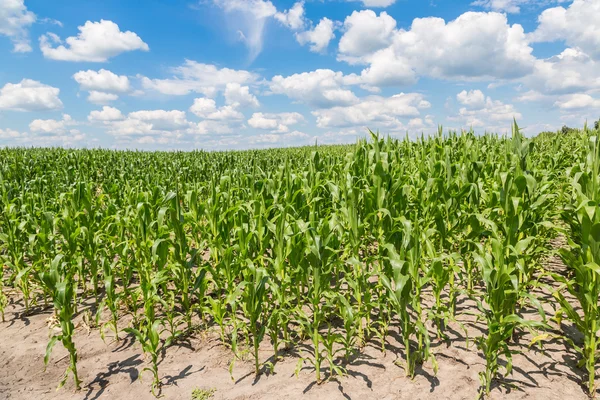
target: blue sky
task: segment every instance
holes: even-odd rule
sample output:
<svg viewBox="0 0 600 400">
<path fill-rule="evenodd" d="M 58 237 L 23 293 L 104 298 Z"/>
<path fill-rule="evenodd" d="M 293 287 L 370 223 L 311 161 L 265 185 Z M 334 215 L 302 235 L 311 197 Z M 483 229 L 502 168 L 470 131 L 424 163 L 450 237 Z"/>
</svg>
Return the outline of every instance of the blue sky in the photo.
<svg viewBox="0 0 600 400">
<path fill-rule="evenodd" d="M 165 149 L 234 149 L 350 142 L 370 129 L 400 137 L 435 132 L 439 123 L 446 128 L 507 133 L 514 116 L 530 136 L 543 130 L 556 130 L 565 124 L 576 127 L 600 117 L 600 2 L 596 0 L 480 0 L 460 1 L 438 0 L 248 0 L 94 1 L 0 0 L 0 146 L 48 146 Z"/>
</svg>

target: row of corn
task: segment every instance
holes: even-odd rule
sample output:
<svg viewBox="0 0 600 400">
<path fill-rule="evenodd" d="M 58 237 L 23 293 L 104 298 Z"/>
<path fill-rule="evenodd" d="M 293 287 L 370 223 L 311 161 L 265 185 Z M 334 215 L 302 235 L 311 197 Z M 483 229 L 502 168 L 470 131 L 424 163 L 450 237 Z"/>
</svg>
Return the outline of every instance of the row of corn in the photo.
<svg viewBox="0 0 600 400">
<path fill-rule="evenodd" d="M 552 336 L 567 320 L 583 334 L 583 343 L 564 335 L 560 338 L 580 354 L 591 394 L 595 393 L 594 379 L 600 320 L 600 143 L 589 129 L 567 135 L 548 134 L 532 139 L 524 138 L 515 122 L 511 138 L 463 132 L 400 140 L 373 135 L 352 145 L 236 152 L 121 152 L 104 150 L 0 149 L 0 258 L 4 267 L 0 282 L 0 310 L 3 319 L 10 297 L 22 301 L 24 314 L 53 306 L 56 323 L 47 347 L 45 363 L 58 342 L 68 351 L 70 363 L 60 383 L 62 387 L 71 375 L 79 389 L 74 319 L 84 315 L 103 337 L 121 340 L 126 334 L 135 339 L 146 356 L 154 394 L 160 387 L 159 355 L 173 344 L 201 330 L 214 332 L 232 353 L 232 369 L 236 360 L 252 358 L 256 375 L 273 368 L 290 348 L 299 354 L 298 369 L 311 365 L 317 382 L 334 375 L 345 375 L 348 363 L 368 343 L 376 343 L 385 353 L 389 333 L 398 331 L 403 350 L 398 362 L 410 378 L 423 362 L 438 370 L 432 342 L 447 340 L 449 326 L 479 323 L 486 327 L 474 341 L 485 358 L 486 368 L 481 374 L 481 395 L 489 394 L 491 381 L 511 372 L 517 332 L 531 331 L 534 345 Z M 547 271 L 542 260 L 554 252 L 551 239 L 564 234 L 569 243 L 559 251 L 568 269 L 563 273 Z M 456 306 L 459 299 L 470 298 L 475 307 L 465 312 Z M 259 347 L 270 344 L 274 357 L 265 358 Z M 551 293 L 558 302 L 544 301 L 543 292 Z M 544 311 L 558 304 L 551 321 Z M 527 309 L 537 310 L 536 317 L 523 318 Z M 476 321 L 463 318 L 476 313 Z"/>
</svg>

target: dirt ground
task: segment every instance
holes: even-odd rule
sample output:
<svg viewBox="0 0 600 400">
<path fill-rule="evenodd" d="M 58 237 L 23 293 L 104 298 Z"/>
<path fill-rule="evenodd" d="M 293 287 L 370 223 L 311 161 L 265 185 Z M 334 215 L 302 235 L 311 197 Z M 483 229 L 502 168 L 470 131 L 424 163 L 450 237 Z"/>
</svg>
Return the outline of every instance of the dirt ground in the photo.
<svg viewBox="0 0 600 400">
<path fill-rule="evenodd" d="M 457 319 L 468 328 L 469 343 L 458 323 L 449 325 L 450 342 L 431 342 L 440 368 L 435 376 L 429 363 L 420 369 L 413 380 L 405 377 L 404 370 L 394 362 L 403 356 L 395 334 L 388 338 L 385 355 L 377 342 L 371 343 L 347 365 L 348 376 L 332 378 L 321 384 L 315 384 L 314 369 L 307 363 L 296 378 L 295 372 L 302 349 L 294 349 L 275 365 L 275 374 L 264 374 L 255 379 L 251 360 L 234 362 L 233 380 L 228 370 L 233 354 L 221 344 L 215 332 L 203 332 L 167 349 L 159 365 L 163 385 L 162 396 L 166 399 L 191 399 L 193 389 L 215 390 L 213 399 L 294 399 L 300 397 L 310 399 L 476 399 L 480 384 L 478 373 L 484 370 L 485 364 L 472 339 L 481 334 L 482 325 L 473 323 L 473 318 L 465 314 Z M 150 389 L 151 373 L 141 373 L 146 364 L 140 346 L 127 336 L 117 344 L 107 335 L 105 344 L 96 329 L 89 331 L 79 319 L 75 339 L 79 357 L 78 368 L 83 389 L 76 392 L 71 378 L 58 392 L 56 386 L 68 364 L 67 354 L 60 343 L 56 345 L 45 373 L 43 361 L 48 335 L 47 319 L 51 316 L 51 308 L 22 317 L 22 305 L 16 301 L 8 307 L 5 323 L 0 323 L 0 399 L 153 399 Z M 577 355 L 560 339 L 547 343 L 542 351 L 528 348 L 532 336 L 526 334 L 516 338 L 513 349 L 525 352 L 513 356 L 514 372 L 494 387 L 491 398 L 530 399 L 587 399 L 581 383 L 585 378 L 584 372 L 576 367 Z M 466 299 L 460 299 L 458 313 L 474 309 L 474 304 Z M 260 349 L 264 361 L 272 356 L 270 344 L 265 341 Z M 550 316 L 553 308 L 546 306 Z"/>
</svg>

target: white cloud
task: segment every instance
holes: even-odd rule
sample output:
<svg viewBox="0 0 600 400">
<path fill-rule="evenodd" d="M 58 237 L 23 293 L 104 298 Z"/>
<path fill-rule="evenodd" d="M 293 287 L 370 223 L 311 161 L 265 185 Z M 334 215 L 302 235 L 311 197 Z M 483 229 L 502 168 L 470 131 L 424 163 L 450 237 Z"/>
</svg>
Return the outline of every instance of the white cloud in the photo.
<svg viewBox="0 0 600 400">
<path fill-rule="evenodd" d="M 497 11 L 503 11 L 509 13 L 519 13 L 521 4 L 528 0 L 477 0 L 470 4 L 476 6 L 480 6 L 490 10 Z"/>
<path fill-rule="evenodd" d="M 206 119 L 213 120 L 231 121 L 232 120 L 240 120 L 244 118 L 244 115 L 233 106 L 229 105 L 219 107 L 217 111 L 207 116 Z"/>
<path fill-rule="evenodd" d="M 298 131 L 293 131 L 293 132 L 282 134 L 262 134 L 254 136 L 250 138 L 250 143 L 257 144 L 262 144 L 273 145 L 279 143 L 284 143 L 289 146 L 290 145 L 308 144 L 307 139 L 310 137 L 306 133 Z"/>
<path fill-rule="evenodd" d="M 398 118 L 412 118 L 420 116 L 420 110 L 430 108 L 431 104 L 423 98 L 423 95 L 416 93 L 401 93 L 390 97 L 374 96 L 369 96 L 354 105 L 317 110 L 311 113 L 317 118 L 317 126 L 322 128 L 331 127 L 359 127 L 372 129 L 383 128 L 389 131 L 395 131 L 404 129 L 404 125 Z"/>
<path fill-rule="evenodd" d="M 362 11 L 355 11 L 345 19 L 343 27 L 344 33 L 339 42 L 339 48 L 340 58 L 349 59 L 353 57 L 369 54 L 386 47 L 390 45 L 396 28 L 396 21 L 385 12 L 381 12 L 379 16 L 371 10 L 364 10 Z"/>
<path fill-rule="evenodd" d="M 494 100 L 490 97 L 485 97 L 481 91 L 475 90 L 468 91 L 463 90 L 462 92 L 458 93 L 456 97 L 459 103 L 464 106 L 460 108 L 457 115 L 447 118 L 452 121 L 456 121 L 462 124 L 462 127 L 484 128 L 488 130 L 496 131 L 508 128 L 513 118 L 518 120 L 522 118 L 522 114 L 518 112 L 512 104 L 506 104 L 498 100 Z"/>
<path fill-rule="evenodd" d="M 46 85 L 34 80 L 24 79 L 20 83 L 14 84 L 8 83 L 0 89 L 0 110 L 31 111 L 57 110 L 62 108 L 63 104 L 59 98 L 60 89 Z"/>
<path fill-rule="evenodd" d="M 364 7 L 387 7 L 395 3 L 397 1 L 395 0 L 346 0 L 352 2 L 361 1 Z"/>
<path fill-rule="evenodd" d="M 96 110 L 91 112 L 88 116 L 88 120 L 91 122 L 105 122 L 103 123 L 109 122 L 116 121 L 125 119 L 120 110 L 113 107 L 105 106 L 99 111 Z"/>
<path fill-rule="evenodd" d="M 104 62 L 113 57 L 125 52 L 137 50 L 148 51 L 150 47 L 135 33 L 130 31 L 122 32 L 117 24 L 111 21 L 105 20 L 98 22 L 87 21 L 83 26 L 79 26 L 79 34 L 75 37 L 69 37 L 65 40 L 66 46 L 62 44 L 62 40 L 55 34 L 49 33 L 40 37 L 40 47 L 45 57 L 51 59 L 65 61 L 75 61 Z M 57 47 L 53 46 L 57 43 Z"/>
<path fill-rule="evenodd" d="M 546 99 L 550 97 L 534 90 L 529 90 L 519 95 L 515 98 L 516 101 L 523 102 L 534 102 L 545 101 Z"/>
<path fill-rule="evenodd" d="M 567 48 L 560 54 L 551 58 L 542 60 L 536 60 L 533 73 L 522 80 L 528 87 L 538 92 L 545 94 L 567 94 L 571 93 L 592 91 L 600 89 L 600 62 L 595 61 L 579 49 Z"/>
<path fill-rule="evenodd" d="M 107 104 L 118 99 L 117 93 L 125 93 L 131 90 L 130 80 L 127 76 L 120 76 L 108 70 L 101 69 L 98 71 L 89 70 L 76 72 L 73 76 L 74 80 L 79 83 L 80 89 L 89 91 L 88 101 L 95 104 Z"/>
<path fill-rule="evenodd" d="M 555 102 L 555 106 L 556 106 L 562 110 L 574 110 L 588 108 L 600 108 L 600 99 L 596 99 L 591 96 L 587 94 L 580 94 L 575 94 L 569 95 Z"/>
<path fill-rule="evenodd" d="M 236 109 L 235 106 L 229 105 L 217 108 L 215 100 L 207 98 L 196 98 L 193 104 L 190 108 L 190 112 L 201 118 L 212 120 L 238 120 L 244 118 L 243 114 Z"/>
<path fill-rule="evenodd" d="M 277 20 L 285 26 L 295 31 L 304 28 L 305 23 L 304 16 L 304 1 L 299 1 L 294 4 L 293 7 L 286 11 L 282 12 L 277 12 L 274 17 Z"/>
<path fill-rule="evenodd" d="M 186 95 L 192 92 L 200 93 L 210 97 L 214 96 L 219 90 L 224 90 L 229 83 L 246 84 L 253 83 L 258 80 L 258 75 L 244 70 L 236 70 L 228 68 L 219 68 L 215 65 L 199 63 L 191 60 L 186 60 L 184 64 L 180 66 L 170 69 L 175 77 L 168 79 L 150 79 L 146 77 L 141 77 L 142 84 L 145 89 L 153 90 L 168 95 Z"/>
<path fill-rule="evenodd" d="M 216 103 L 215 100 L 206 98 L 196 98 L 193 104 L 190 108 L 190 112 L 191 112 L 197 116 L 205 119 L 208 115 L 217 111 Z"/>
<path fill-rule="evenodd" d="M 39 120 L 33 121 L 30 125 L 32 132 L 21 132 L 11 129 L 0 129 L 0 145 L 3 141 L 5 145 L 12 146 L 18 145 L 23 146 L 33 146 L 37 147 L 52 146 L 74 147 L 74 145 L 78 147 L 85 143 L 86 135 L 75 129 L 67 129 L 67 126 L 76 124 L 68 115 L 64 115 L 62 121 L 48 120 Z"/>
<path fill-rule="evenodd" d="M 435 122 L 434 124 L 433 116 L 429 115 L 426 115 L 424 119 L 422 118 L 414 118 L 409 121 L 408 126 L 408 130 L 414 131 L 431 129 L 431 128 L 435 127 Z"/>
<path fill-rule="evenodd" d="M 228 23 L 236 29 L 239 37 L 249 49 L 249 58 L 251 62 L 261 53 L 263 45 L 263 39 L 265 26 L 268 19 L 276 15 L 277 11 L 276 7 L 270 1 L 260 0 L 213 0 L 215 4 L 224 10 L 228 19 Z"/>
<path fill-rule="evenodd" d="M 108 132 L 113 135 L 118 136 L 162 135 L 168 134 L 167 137 L 180 137 L 184 131 L 192 126 L 191 122 L 187 121 L 185 112 L 177 110 L 142 110 L 129 113 L 125 119 L 116 120 L 112 120 Z"/>
<path fill-rule="evenodd" d="M 254 113 L 247 123 L 252 127 L 257 129 L 268 130 L 274 133 L 284 133 L 289 131 L 289 126 L 297 124 L 304 121 L 304 117 L 300 114 L 296 112 L 288 113 L 265 113 Z"/>
<path fill-rule="evenodd" d="M 278 121 L 274 118 L 270 118 L 266 117 L 263 113 L 254 113 L 250 119 L 248 120 L 248 124 L 252 127 L 258 129 L 272 130 L 278 128 Z"/>
<path fill-rule="evenodd" d="M 0 35 L 6 36 L 10 38 L 13 44 L 13 52 L 30 52 L 32 49 L 30 43 L 28 29 L 36 20 L 36 15 L 32 12 L 27 10 L 23 0 L 4 0 L 0 2 Z"/>
<path fill-rule="evenodd" d="M 535 42 L 545 42 L 559 40 L 565 40 L 568 45 L 572 47 L 578 47 L 591 56 L 596 59 L 600 59 L 600 1 L 596 0 L 576 0 L 566 9 L 563 7 L 557 7 L 544 10 L 538 18 L 539 25 L 535 31 L 530 35 L 531 40 Z"/>
<path fill-rule="evenodd" d="M 233 133 L 239 130 L 241 126 L 238 121 L 226 121 L 208 120 L 204 120 L 194 125 L 188 132 L 195 135 L 225 135 Z M 205 145 L 204 141 L 202 144 Z"/>
<path fill-rule="evenodd" d="M 74 80 L 79 84 L 81 90 L 121 93 L 129 92 L 130 88 L 130 82 L 127 76 L 122 75 L 120 76 L 108 70 L 102 69 L 98 71 L 89 70 L 85 71 L 79 71 L 73 75 Z"/>
<path fill-rule="evenodd" d="M 107 104 L 118 99 L 118 95 L 114 94 L 115 93 L 110 93 L 95 91 L 90 91 L 87 100 L 92 103 L 101 105 L 103 104 Z"/>
<path fill-rule="evenodd" d="M 457 99 L 459 102 L 461 104 L 471 108 L 480 109 L 484 107 L 486 102 L 485 96 L 481 90 L 470 90 L 468 91 L 464 90 L 457 95 Z"/>
<path fill-rule="evenodd" d="M 226 104 L 231 105 L 242 107 L 259 107 L 260 103 L 256 97 L 250 93 L 250 88 L 247 86 L 243 86 L 238 83 L 227 83 L 224 94 L 226 102 Z"/>
<path fill-rule="evenodd" d="M 75 123 L 69 114 L 63 114 L 62 120 L 57 120 L 51 119 L 45 120 L 37 119 L 32 121 L 29 126 L 30 131 L 40 134 L 47 135 L 59 135 L 64 134 L 67 130 L 68 126 L 76 125 L 76 121 Z"/>
<path fill-rule="evenodd" d="M 470 5 L 482 7 L 489 10 L 502 12 L 513 13 L 520 13 L 521 7 L 526 6 L 532 7 L 536 6 L 540 7 L 545 6 L 551 3 L 562 3 L 569 0 L 477 0 L 473 2 Z"/>
<path fill-rule="evenodd" d="M 276 94 L 283 94 L 294 100 L 301 101 L 317 107 L 327 107 L 339 105 L 347 105 L 357 103 L 358 99 L 352 91 L 344 88 L 341 86 L 358 83 L 355 76 L 350 75 L 346 76 L 341 72 L 337 72 L 327 69 L 320 69 L 313 71 L 296 74 L 286 77 L 279 75 L 272 78 L 269 86 L 271 91 Z"/>
<path fill-rule="evenodd" d="M 311 30 L 309 30 L 296 34 L 297 41 L 302 45 L 310 43 L 310 50 L 317 53 L 324 52 L 327 48 L 331 40 L 335 38 L 333 21 L 327 18 L 322 18 L 318 25 Z"/>
<path fill-rule="evenodd" d="M 27 136 L 27 134 L 22 132 L 7 128 L 8 129 L 1 129 L 0 127 L 0 140 L 11 140 L 23 138 Z"/>
<path fill-rule="evenodd" d="M 350 62 L 369 65 L 361 73 L 362 82 L 373 86 L 404 85 L 415 83 L 418 76 L 427 76 L 440 79 L 471 80 L 498 79 L 513 79 L 525 76 L 533 70 L 535 60 L 522 26 L 518 24 L 509 25 L 506 15 L 492 12 L 488 13 L 468 12 L 447 23 L 443 19 L 434 17 L 414 19 L 409 31 L 401 29 L 394 32 L 391 45 L 374 52 L 367 46 L 345 44 L 345 48 L 352 48 L 354 52 Z"/>
</svg>

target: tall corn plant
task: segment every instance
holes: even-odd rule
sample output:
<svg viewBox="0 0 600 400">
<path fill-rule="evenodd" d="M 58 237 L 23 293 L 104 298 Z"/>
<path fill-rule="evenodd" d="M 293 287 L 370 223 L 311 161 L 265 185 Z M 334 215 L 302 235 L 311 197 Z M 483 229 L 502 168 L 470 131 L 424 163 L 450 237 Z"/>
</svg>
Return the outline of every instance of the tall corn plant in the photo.
<svg viewBox="0 0 600 400">
<path fill-rule="evenodd" d="M 386 244 L 382 246 L 386 252 L 384 270 L 380 278 L 387 291 L 387 300 L 397 315 L 400 321 L 400 331 L 404 346 L 406 375 L 412 378 L 415 374 L 416 366 L 428 360 L 432 362 L 435 371 L 437 371 L 437 363 L 433 354 L 430 350 L 430 341 L 429 334 L 422 319 L 422 300 L 421 296 L 422 288 L 428 278 L 421 271 L 422 256 L 420 245 L 421 236 L 418 227 L 413 230 L 412 223 L 402 217 L 403 235 L 399 251 L 393 244 Z"/>
<path fill-rule="evenodd" d="M 584 342 L 582 347 L 574 346 L 581 356 L 581 365 L 585 366 L 588 374 L 588 381 L 587 388 L 591 396 L 595 395 L 596 387 L 595 378 L 599 339 L 598 334 L 600 327 L 600 189 L 600 143 L 596 135 L 589 138 L 589 148 L 586 162 L 583 167 L 577 166 L 570 170 L 569 174 L 572 178 L 572 205 L 568 206 L 563 214 L 565 222 L 570 226 L 571 234 L 568 238 L 569 249 L 561 249 L 560 254 L 571 273 L 569 279 L 557 274 L 555 278 L 562 284 L 561 288 L 554 293 L 564 312 L 583 336 Z M 581 309 L 581 313 L 576 310 L 564 295 L 564 289 L 576 299 Z"/>
<path fill-rule="evenodd" d="M 519 273 L 517 262 L 527 244 L 526 239 L 521 241 L 515 246 L 506 245 L 496 237 L 491 237 L 488 243 L 478 245 L 478 250 L 473 259 L 481 266 L 485 288 L 481 298 L 477 300 L 477 307 L 482 314 L 479 318 L 485 321 L 487 328 L 487 333 L 477 339 L 477 345 L 484 354 L 486 361 L 486 370 L 480 374 L 483 394 L 489 395 L 492 381 L 497 375 L 500 367 L 499 358 L 503 354 L 507 360 L 505 376 L 512 372 L 512 353 L 509 343 L 515 329 L 524 327 L 533 328 L 546 326 L 543 322 L 529 321 L 523 319 L 517 313 L 517 304 L 526 294 L 519 289 Z M 493 232 L 496 229 L 490 221 Z"/>
</svg>

